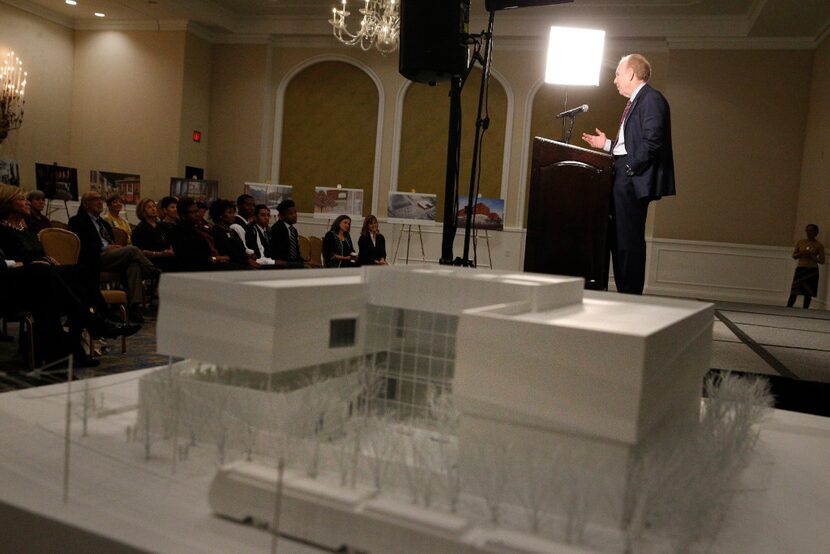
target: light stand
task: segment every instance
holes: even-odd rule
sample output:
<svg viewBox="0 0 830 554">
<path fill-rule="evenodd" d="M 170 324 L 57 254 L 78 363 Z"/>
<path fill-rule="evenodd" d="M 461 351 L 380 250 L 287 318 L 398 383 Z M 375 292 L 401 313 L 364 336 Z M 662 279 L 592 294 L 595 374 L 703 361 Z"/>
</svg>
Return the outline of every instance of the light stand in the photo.
<svg viewBox="0 0 830 554">
<path fill-rule="evenodd" d="M 477 45 L 463 77 L 452 77 L 450 97 L 451 97 L 444 211 L 441 264 L 471 267 L 475 265 L 469 257 L 469 252 L 473 218 L 473 205 L 477 196 L 476 189 L 480 151 L 483 135 L 489 126 L 489 117 L 482 118 L 484 100 L 489 82 L 492 52 L 492 42 L 495 11 L 491 10 L 489 14 L 487 32 L 467 37 Z M 481 63 L 483 70 L 479 94 L 469 187 L 464 240 L 463 257 L 453 258 L 453 245 L 457 229 L 457 207 L 461 135 L 461 95 L 462 89 L 476 62 Z M 484 57 L 479 52 L 482 40 L 487 42 Z"/>
</svg>

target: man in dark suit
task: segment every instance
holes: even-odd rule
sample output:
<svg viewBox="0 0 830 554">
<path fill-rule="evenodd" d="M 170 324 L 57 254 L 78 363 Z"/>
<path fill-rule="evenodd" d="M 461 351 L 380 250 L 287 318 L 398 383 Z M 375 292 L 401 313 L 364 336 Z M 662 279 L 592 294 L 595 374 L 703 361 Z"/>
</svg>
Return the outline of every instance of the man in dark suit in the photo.
<svg viewBox="0 0 830 554">
<path fill-rule="evenodd" d="M 614 179 L 611 203 L 612 219 L 609 236 L 609 245 L 612 255 L 615 282 L 619 293 L 642 294 L 645 280 L 646 247 L 645 238 L 645 227 L 649 203 L 662 197 L 675 195 L 675 185 L 669 104 L 661 93 L 647 84 L 651 74 L 651 65 L 641 54 L 630 54 L 622 58 L 617 68 L 614 83 L 621 95 L 629 99 L 622 116 L 617 139 L 612 141 L 600 130 L 596 128 L 596 135 L 583 133 L 582 138 L 593 147 L 611 152 L 614 157 Z"/>
<path fill-rule="evenodd" d="M 271 214 L 270 210 L 266 204 L 257 204 L 254 209 L 254 220 L 248 227 L 245 243 L 249 248 L 253 249 L 257 260 L 265 258 L 272 259 L 272 255 L 270 241 L 270 230 L 269 225 Z"/>
<path fill-rule="evenodd" d="M 282 265 L 291 268 L 300 268 L 305 267 L 300 253 L 298 232 L 294 226 L 297 222 L 297 212 L 294 201 L 289 199 L 281 202 L 277 207 L 280 219 L 271 227 L 271 249 L 272 257 L 277 265 Z"/>
<path fill-rule="evenodd" d="M 126 289 L 129 305 L 129 319 L 137 324 L 143 322 L 142 310 L 143 298 L 142 280 L 156 275 L 158 271 L 139 249 L 132 245 L 122 246 L 116 244 L 112 227 L 100 215 L 103 210 L 103 198 L 98 191 L 88 191 L 82 195 L 81 204 L 76 215 L 70 218 L 68 225 L 70 230 L 80 238 L 81 247 L 77 264 L 86 266 L 95 280 L 99 280 L 101 271 L 119 272 Z"/>
</svg>

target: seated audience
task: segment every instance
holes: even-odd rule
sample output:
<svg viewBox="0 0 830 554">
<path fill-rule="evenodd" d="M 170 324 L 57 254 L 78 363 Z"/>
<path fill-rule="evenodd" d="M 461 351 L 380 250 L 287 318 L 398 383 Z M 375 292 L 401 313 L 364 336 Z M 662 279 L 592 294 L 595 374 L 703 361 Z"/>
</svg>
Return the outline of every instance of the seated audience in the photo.
<svg viewBox="0 0 830 554">
<path fill-rule="evenodd" d="M 265 204 L 255 205 L 253 222 L 248 226 L 248 230 L 246 236 L 246 246 L 254 251 L 254 255 L 258 264 L 264 267 L 271 267 L 275 265 L 275 261 L 272 257 L 272 251 L 269 234 L 270 210 Z"/>
<path fill-rule="evenodd" d="M 126 289 L 129 305 L 128 311 L 130 320 L 137 323 L 143 322 L 142 310 L 143 302 L 143 289 L 142 280 L 157 275 L 158 271 L 140 250 L 133 245 L 121 246 L 115 244 L 112 228 L 101 216 L 103 209 L 103 199 L 98 191 L 88 191 L 82 195 L 81 204 L 76 215 L 69 219 L 69 229 L 80 237 L 81 247 L 78 263 L 87 267 L 97 282 L 101 271 L 119 272 Z"/>
<path fill-rule="evenodd" d="M 293 226 L 297 223 L 297 210 L 293 200 L 288 199 L 281 202 L 277 207 L 279 219 L 271 228 L 271 252 L 276 263 L 291 268 L 303 268 L 304 264 L 300 251 L 298 230 Z"/>
<path fill-rule="evenodd" d="M 197 201 L 196 204 L 198 208 L 198 224 L 203 228 L 208 231 L 209 231 L 212 226 L 208 220 L 207 221 L 209 207 L 207 203 L 203 201 Z"/>
<path fill-rule="evenodd" d="M 219 253 L 214 244 L 214 240 L 208 229 L 203 226 L 200 222 L 199 208 L 193 199 L 185 197 L 178 202 L 178 223 L 171 228 L 170 237 L 172 246 L 179 264 L 179 269 L 183 271 L 208 271 L 215 270 L 236 269 L 236 265 L 231 263 L 230 257 Z"/>
<path fill-rule="evenodd" d="M 51 222 L 43 212 L 46 204 L 46 199 L 44 193 L 39 190 L 32 190 L 27 195 L 27 200 L 30 202 L 31 212 L 26 218 L 26 222 L 29 229 L 35 234 L 39 233 L 43 229 L 51 227 Z"/>
<path fill-rule="evenodd" d="M 111 193 L 106 199 L 107 212 L 103 215 L 103 219 L 107 221 L 113 228 L 117 228 L 123 231 L 127 234 L 127 245 L 132 244 L 131 238 L 132 232 L 132 228 L 128 221 L 120 216 L 124 206 L 120 193 Z"/>
<path fill-rule="evenodd" d="M 330 229 L 324 237 L 322 248 L 324 265 L 329 268 L 356 267 L 354 249 L 349 233 L 351 222 L 350 216 L 342 215 L 336 218 Z"/>
<path fill-rule="evenodd" d="M 383 235 L 379 233 L 379 224 L 375 215 L 370 215 L 365 218 L 358 242 L 359 249 L 358 260 L 358 265 L 387 265 L 386 256 L 385 239 Z"/>
<path fill-rule="evenodd" d="M 253 252 L 249 253 L 244 243 L 240 237 L 231 227 L 236 221 L 236 208 L 231 201 L 224 199 L 217 199 L 209 206 L 209 215 L 214 224 L 210 231 L 217 251 L 222 255 L 228 256 L 231 262 L 239 268 L 258 268 Z"/>
<path fill-rule="evenodd" d="M 176 271 L 176 261 L 170 240 L 170 226 L 159 220 L 157 206 L 154 200 L 146 198 L 141 200 L 136 209 L 136 216 L 140 221 L 134 230 L 132 236 L 133 245 L 140 249 L 145 256 L 158 268 L 164 271 Z"/>
<path fill-rule="evenodd" d="M 177 209 L 178 199 L 173 196 L 165 196 L 158 204 L 160 220 L 165 223 L 172 226 L 179 220 L 178 210 Z"/>
</svg>

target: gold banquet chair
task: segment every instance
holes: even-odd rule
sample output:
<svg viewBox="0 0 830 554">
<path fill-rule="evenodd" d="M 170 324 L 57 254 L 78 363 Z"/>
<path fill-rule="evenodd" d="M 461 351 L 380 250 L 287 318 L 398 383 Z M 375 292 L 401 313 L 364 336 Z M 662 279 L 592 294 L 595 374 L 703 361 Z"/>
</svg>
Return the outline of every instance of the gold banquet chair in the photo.
<svg viewBox="0 0 830 554">
<path fill-rule="evenodd" d="M 61 265 L 72 265 L 77 263 L 80 250 L 80 239 L 73 232 L 57 228 L 47 228 L 40 231 L 38 235 L 46 255 L 54 259 Z M 125 323 L 127 322 L 127 314 L 126 310 L 127 300 L 126 292 L 122 290 L 108 290 L 104 289 L 100 291 L 108 306 L 119 305 L 119 311 Z M 126 337 L 122 336 L 121 345 L 121 353 L 126 353 Z M 93 350 L 90 337 L 89 349 L 91 354 Z"/>
<path fill-rule="evenodd" d="M 311 246 L 310 242 L 308 238 L 302 235 L 298 235 L 300 254 L 301 259 L 306 263 L 309 263 L 311 254 Z"/>
<path fill-rule="evenodd" d="M 322 260 L 322 240 L 321 238 L 314 236 L 309 237 L 310 248 L 310 252 L 308 265 L 312 268 L 319 268 L 323 267 Z"/>
</svg>

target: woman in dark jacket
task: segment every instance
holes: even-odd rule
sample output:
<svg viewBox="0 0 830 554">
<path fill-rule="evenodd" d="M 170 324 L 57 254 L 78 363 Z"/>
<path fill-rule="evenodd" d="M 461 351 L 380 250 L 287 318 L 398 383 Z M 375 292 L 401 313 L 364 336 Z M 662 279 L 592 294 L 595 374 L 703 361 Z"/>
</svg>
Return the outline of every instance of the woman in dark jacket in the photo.
<svg viewBox="0 0 830 554">
<path fill-rule="evenodd" d="M 386 256 L 385 239 L 383 235 L 379 233 L 379 223 L 375 215 L 370 215 L 365 218 L 358 242 L 359 249 L 358 258 L 359 265 L 387 265 Z"/>
<path fill-rule="evenodd" d="M 324 264 L 326 268 L 356 267 L 354 249 L 349 233 L 351 222 L 350 216 L 342 215 L 335 220 L 330 229 L 324 237 L 322 247 Z"/>
<path fill-rule="evenodd" d="M 215 246 L 220 255 L 228 256 L 232 264 L 235 264 L 237 269 L 254 269 L 259 267 L 252 255 L 247 254 L 245 245 L 237 233 L 229 227 L 236 222 L 236 207 L 230 200 L 218 199 L 210 205 L 209 212 L 210 217 L 214 223 L 210 233 L 214 240 Z"/>
</svg>

